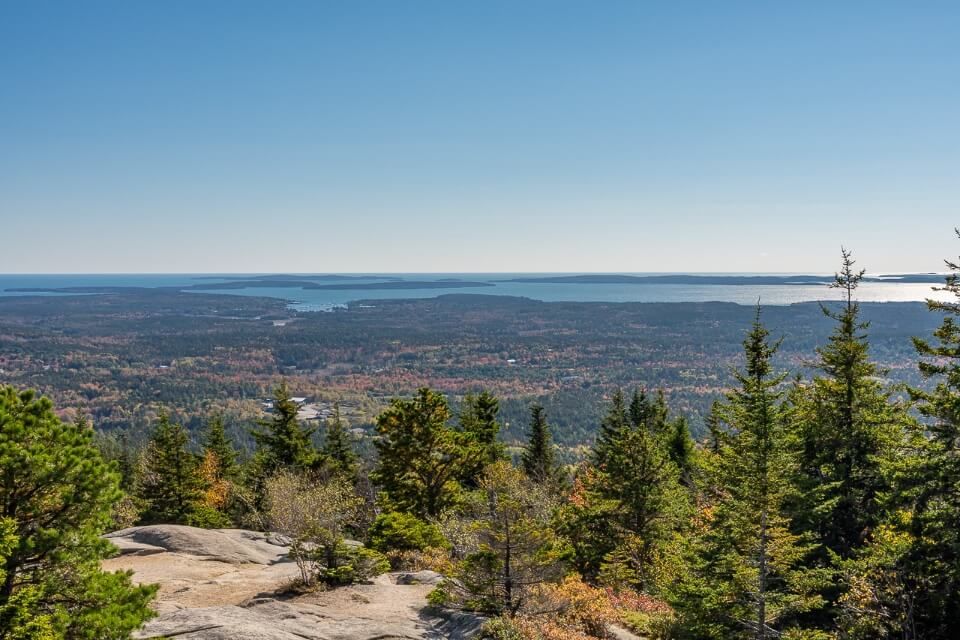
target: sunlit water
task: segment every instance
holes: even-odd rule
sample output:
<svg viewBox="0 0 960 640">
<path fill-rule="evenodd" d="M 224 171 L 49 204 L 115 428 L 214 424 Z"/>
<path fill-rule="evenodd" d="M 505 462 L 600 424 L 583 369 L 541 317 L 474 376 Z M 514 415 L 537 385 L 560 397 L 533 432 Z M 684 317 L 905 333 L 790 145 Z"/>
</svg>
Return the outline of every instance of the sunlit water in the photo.
<svg viewBox="0 0 960 640">
<path fill-rule="evenodd" d="M 435 280 L 446 278 L 490 283 L 494 286 L 438 289 L 356 290 L 328 290 L 285 288 L 252 288 L 232 290 L 209 290 L 215 294 L 271 297 L 289 301 L 291 308 L 301 311 L 329 310 L 359 300 L 431 298 L 447 294 L 461 294 L 518 296 L 544 301 L 600 302 L 698 302 L 717 301 L 744 304 L 784 305 L 808 301 L 837 299 L 837 293 L 824 285 L 702 285 L 680 284 L 627 284 L 495 282 L 499 280 L 535 274 L 392 274 L 411 280 Z M 158 275 L 0 275 L 0 296 L 17 295 L 42 295 L 6 291 L 11 288 L 39 287 L 52 288 L 87 286 L 158 287 L 185 287 L 203 283 L 197 276 L 186 274 Z M 935 292 L 930 284 L 883 282 L 866 282 L 858 290 L 858 299 L 865 302 L 922 301 L 929 298 L 949 299 L 943 292 Z M 371 277 L 355 282 L 373 282 L 379 279 Z"/>
</svg>

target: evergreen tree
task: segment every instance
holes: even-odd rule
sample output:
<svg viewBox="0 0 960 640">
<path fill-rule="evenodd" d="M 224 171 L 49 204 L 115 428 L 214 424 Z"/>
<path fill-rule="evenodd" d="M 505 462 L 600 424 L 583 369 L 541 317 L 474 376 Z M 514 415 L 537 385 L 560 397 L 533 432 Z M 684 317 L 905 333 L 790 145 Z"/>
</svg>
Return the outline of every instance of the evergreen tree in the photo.
<svg viewBox="0 0 960 640">
<path fill-rule="evenodd" d="M 678 470 L 681 483 L 689 488 L 693 487 L 695 444 L 690 432 L 686 418 L 681 416 L 667 424 L 663 438 L 667 454 Z"/>
<path fill-rule="evenodd" d="M 638 419 L 635 426 L 623 408 L 622 394 L 615 394 L 604 425 L 606 430 L 594 451 L 592 464 L 581 471 L 575 483 L 573 495 L 561 518 L 563 530 L 571 540 L 574 551 L 574 562 L 581 574 L 594 580 L 603 574 L 617 574 L 616 582 L 647 590 L 654 587 L 674 534 L 682 525 L 690 501 L 679 485 L 680 472 L 671 459 L 663 440 L 647 428 L 654 416 L 652 404 L 645 420 Z M 634 407 L 644 405 L 639 400 Z"/>
<path fill-rule="evenodd" d="M 549 425 L 547 421 L 544 408 L 538 404 L 534 404 L 530 410 L 530 429 L 527 443 L 521 457 L 523 469 L 528 478 L 540 484 L 553 484 L 559 480 L 561 471 L 555 460 L 554 446 Z"/>
<path fill-rule="evenodd" d="M 261 429 L 252 433 L 257 445 L 257 461 L 261 474 L 268 476 L 281 469 L 303 471 L 316 469 L 323 460 L 311 441 L 315 429 L 302 427 L 297 417 L 300 406 L 291 398 L 286 382 L 282 381 L 274 391 L 273 411 L 270 419 L 260 421 L 259 425 Z"/>
<path fill-rule="evenodd" d="M 437 516 L 457 499 L 462 489 L 458 481 L 461 466 L 468 457 L 472 437 L 450 427 L 447 423 L 451 417 L 450 408 L 444 396 L 427 388 L 421 388 L 412 399 L 393 399 L 389 407 L 377 417 L 376 426 L 379 438 L 374 442 L 380 457 L 371 478 L 382 488 L 386 503 L 395 510 L 409 512 L 422 518 Z"/>
<path fill-rule="evenodd" d="M 160 417 L 149 444 L 144 461 L 144 471 L 141 486 L 141 497 L 147 505 L 142 520 L 152 523 L 171 523 L 186 524 L 196 509 L 201 498 L 203 488 L 199 470 L 199 459 L 187 449 L 189 435 L 181 425 L 171 423 L 165 412 Z"/>
<path fill-rule="evenodd" d="M 212 453 L 215 457 L 218 466 L 217 475 L 218 479 L 231 478 L 235 476 L 238 470 L 236 449 L 226 435 L 223 415 L 217 414 L 209 421 L 203 444 L 203 452 L 205 456 Z"/>
<path fill-rule="evenodd" d="M 922 376 L 937 383 L 932 390 L 910 389 L 923 419 L 923 430 L 914 431 L 909 447 L 891 463 L 896 489 L 891 492 L 893 505 L 887 521 L 871 536 L 870 544 L 844 566 L 851 588 L 844 598 L 845 625 L 853 637 L 891 637 L 934 640 L 954 638 L 960 625 L 960 321 L 960 263 L 946 261 L 949 272 L 942 290 L 954 295 L 953 301 L 928 301 L 929 309 L 945 315 L 932 340 L 915 338 L 914 343 L 922 359 L 919 365 Z M 869 598 L 857 597 L 867 593 Z"/>
<path fill-rule="evenodd" d="M 453 573 L 456 580 L 445 581 L 430 597 L 431 602 L 437 604 L 453 604 L 490 613 L 513 616 L 524 611 L 534 598 L 537 588 L 544 583 L 559 579 L 562 575 L 563 546 L 548 522 L 556 500 L 545 487 L 534 482 L 505 460 L 487 466 L 480 479 L 478 490 L 471 492 L 466 496 L 461 513 L 476 537 L 464 559 L 456 565 Z"/>
<path fill-rule="evenodd" d="M 708 451 L 713 454 L 718 454 L 725 440 L 726 434 L 722 428 L 721 421 L 722 403 L 715 401 L 711 404 L 711 408 L 705 419 L 705 424 L 708 434 L 708 438 L 706 444 Z"/>
<path fill-rule="evenodd" d="M 333 415 L 327 422 L 324 442 L 321 453 L 326 460 L 329 467 L 336 473 L 352 478 L 356 473 L 358 465 L 358 457 L 353 448 L 350 437 L 342 420 L 339 405 L 335 402 Z"/>
<path fill-rule="evenodd" d="M 12 387 L 0 386 L 0 638 L 15 640 L 119 640 L 127 637 L 152 615 L 148 605 L 157 588 L 132 586 L 129 572 L 108 573 L 101 569 L 101 561 L 113 552 L 111 544 L 100 536 L 110 521 L 112 504 L 122 496 L 115 468 L 104 461 L 93 442 L 93 430 L 81 421 L 71 424 L 58 420 L 48 399 L 36 396 L 33 391 L 18 392 Z"/>
<path fill-rule="evenodd" d="M 663 389 L 658 389 L 654 402 L 653 402 L 647 426 L 650 431 L 656 435 L 662 435 L 666 430 L 668 423 L 668 408 Z"/>
<path fill-rule="evenodd" d="M 770 361 L 778 346 L 768 342 L 768 332 L 759 320 L 759 312 L 745 343 L 746 367 L 735 374 L 738 387 L 729 394 L 724 413 L 730 421 L 730 434 L 719 447 L 717 501 L 705 515 L 705 527 L 698 539 L 692 569 L 674 598 L 686 628 L 696 638 L 777 638 L 789 631 L 791 637 L 805 637 L 797 622 L 798 616 L 823 604 L 818 592 L 828 579 L 824 571 L 806 568 L 804 561 L 812 546 L 793 532 L 783 504 L 794 491 L 795 463 L 786 432 L 788 413 L 778 390 L 785 376 L 773 374 Z"/>
<path fill-rule="evenodd" d="M 469 394 L 463 398 L 459 418 L 459 429 L 466 436 L 463 440 L 466 454 L 458 474 L 459 481 L 466 487 L 474 488 L 485 466 L 506 458 L 505 447 L 498 439 L 500 425 L 498 421 L 499 402 L 495 395 L 483 390 L 479 395 Z"/>
<path fill-rule="evenodd" d="M 610 406 L 607 413 L 603 419 L 592 452 L 592 461 L 595 466 L 602 467 L 605 462 L 610 448 L 629 423 L 629 417 L 622 390 L 617 389 L 612 396 Z"/>
<path fill-rule="evenodd" d="M 901 446 L 908 418 L 904 408 L 896 404 L 877 379 L 881 372 L 869 358 L 866 331 L 868 324 L 860 319 L 860 309 L 854 295 L 864 272 L 855 270 L 851 253 L 843 249 L 841 269 L 832 286 L 843 292 L 843 304 L 839 312 L 823 307 L 824 313 L 837 323 L 827 345 L 818 350 L 820 375 L 795 395 L 797 433 L 802 451 L 800 460 L 805 500 L 800 501 L 796 514 L 798 525 L 814 534 L 824 544 L 820 559 L 826 563 L 829 551 L 844 559 L 863 543 L 868 532 L 878 524 L 883 514 L 881 495 L 889 489 L 882 470 L 882 458 Z"/>
<path fill-rule="evenodd" d="M 646 395 L 645 389 L 637 387 L 634 391 L 629 407 L 628 412 L 630 423 L 634 428 L 646 427 L 652 416 L 653 408 Z"/>
<path fill-rule="evenodd" d="M 631 587 L 644 591 L 655 590 L 673 534 L 681 528 L 688 515 L 689 500 L 680 485 L 680 471 L 658 439 L 644 428 L 630 428 L 623 431 L 609 451 L 606 464 L 594 477 L 588 488 L 592 501 L 599 505 L 606 505 L 607 520 L 613 530 L 608 543 L 612 548 L 603 559 L 602 571 L 610 572 L 610 564 L 617 564 L 617 572 Z"/>
</svg>

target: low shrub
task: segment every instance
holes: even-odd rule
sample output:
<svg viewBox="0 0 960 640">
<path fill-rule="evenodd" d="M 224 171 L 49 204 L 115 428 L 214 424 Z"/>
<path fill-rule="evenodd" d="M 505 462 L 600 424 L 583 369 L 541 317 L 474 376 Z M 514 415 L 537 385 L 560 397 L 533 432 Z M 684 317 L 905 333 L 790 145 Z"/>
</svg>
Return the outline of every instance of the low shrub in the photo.
<svg viewBox="0 0 960 640">
<path fill-rule="evenodd" d="M 384 552 L 395 550 L 402 551 L 422 551 L 432 548 L 445 548 L 447 543 L 437 526 L 423 521 L 411 514 L 399 512 L 390 512 L 378 516 L 373 523 L 369 531 L 370 546 L 375 549 Z"/>
</svg>

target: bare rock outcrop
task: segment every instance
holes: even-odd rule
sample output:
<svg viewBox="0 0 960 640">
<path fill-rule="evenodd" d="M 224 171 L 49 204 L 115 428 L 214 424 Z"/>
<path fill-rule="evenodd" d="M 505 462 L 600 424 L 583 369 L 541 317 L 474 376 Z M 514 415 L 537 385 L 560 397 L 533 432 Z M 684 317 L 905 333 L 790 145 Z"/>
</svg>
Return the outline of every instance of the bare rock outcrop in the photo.
<svg viewBox="0 0 960 640">
<path fill-rule="evenodd" d="M 268 534 L 239 530 L 205 530 L 171 524 L 125 529 L 106 536 L 121 549 L 121 556 L 105 561 L 105 568 L 134 570 L 134 581 L 160 584 L 156 606 L 159 616 L 145 625 L 135 637 L 139 639 L 170 638 L 193 640 L 385 640 L 394 638 L 411 640 L 468 639 L 476 635 L 484 619 L 468 614 L 439 612 L 428 606 L 426 596 L 442 576 L 430 571 L 385 574 L 368 583 L 289 597 L 281 595 L 299 573 L 295 564 L 288 559 L 284 540 Z"/>
<path fill-rule="evenodd" d="M 121 554 L 146 555 L 163 551 L 189 555 L 234 564 L 271 564 L 281 561 L 289 551 L 282 538 L 263 533 L 234 529 L 211 530 L 179 525 L 153 525 L 124 529 L 104 536 L 120 549 Z"/>
</svg>

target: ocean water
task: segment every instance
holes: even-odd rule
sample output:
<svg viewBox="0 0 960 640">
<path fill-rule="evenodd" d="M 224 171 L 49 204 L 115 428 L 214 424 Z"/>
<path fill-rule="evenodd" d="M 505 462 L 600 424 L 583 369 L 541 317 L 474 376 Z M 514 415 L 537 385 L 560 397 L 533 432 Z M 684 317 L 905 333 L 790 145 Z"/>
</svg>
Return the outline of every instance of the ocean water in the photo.
<svg viewBox="0 0 960 640">
<path fill-rule="evenodd" d="M 510 278 L 561 274 L 480 274 L 435 273 L 431 274 L 384 274 L 390 277 L 416 281 L 450 279 L 490 283 L 494 286 L 479 287 L 372 290 L 343 289 L 335 290 L 261 287 L 229 290 L 196 290 L 225 295 L 265 296 L 286 300 L 293 309 L 301 311 L 329 310 L 359 300 L 431 298 L 446 294 L 463 293 L 482 295 L 520 296 L 542 301 L 607 302 L 697 302 L 718 301 L 742 304 L 784 305 L 808 301 L 837 299 L 839 293 L 822 284 L 778 285 L 631 284 L 498 282 Z M 9 291 L 14 288 L 50 288 L 102 286 L 140 287 L 190 287 L 207 282 L 223 282 L 243 276 L 256 276 L 262 274 L 114 274 L 72 275 L 0 275 L 0 296 L 19 295 L 64 295 L 53 293 L 28 293 Z M 945 293 L 933 291 L 930 283 L 864 282 L 857 291 L 858 299 L 865 302 L 920 301 L 930 298 L 945 299 Z M 379 282 L 384 278 L 366 274 L 344 274 L 363 276 L 349 282 Z M 739 273 L 713 275 L 772 275 Z M 655 275 L 636 272 L 630 275 Z"/>
</svg>

